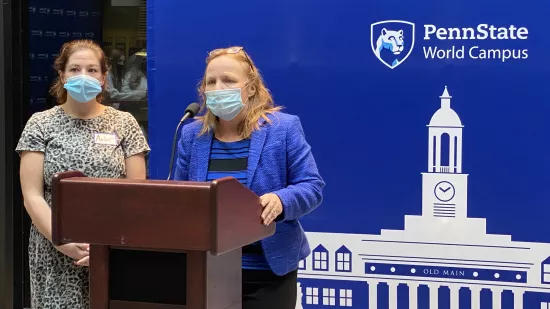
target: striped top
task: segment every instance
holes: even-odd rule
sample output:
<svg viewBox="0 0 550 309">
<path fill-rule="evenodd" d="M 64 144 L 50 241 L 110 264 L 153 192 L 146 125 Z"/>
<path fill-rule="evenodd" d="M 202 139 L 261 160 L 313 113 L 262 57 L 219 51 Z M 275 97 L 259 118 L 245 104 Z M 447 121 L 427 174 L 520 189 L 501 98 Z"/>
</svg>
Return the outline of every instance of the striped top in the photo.
<svg viewBox="0 0 550 309">
<path fill-rule="evenodd" d="M 212 181 L 224 177 L 231 176 L 235 178 L 244 185 L 247 186 L 247 173 L 250 139 L 247 139 L 235 142 L 223 142 L 214 138 L 210 154 L 209 164 L 206 181 Z M 242 258 L 243 264 L 243 268 L 248 269 L 270 270 L 265 258 L 260 241 L 250 245 L 243 247 L 243 253 Z"/>
</svg>

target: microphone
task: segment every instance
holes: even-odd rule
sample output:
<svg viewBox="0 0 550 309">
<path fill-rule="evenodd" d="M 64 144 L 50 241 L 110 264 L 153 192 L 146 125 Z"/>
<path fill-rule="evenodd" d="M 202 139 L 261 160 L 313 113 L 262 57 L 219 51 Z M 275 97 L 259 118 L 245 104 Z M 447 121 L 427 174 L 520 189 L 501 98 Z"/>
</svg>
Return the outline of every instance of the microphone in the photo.
<svg viewBox="0 0 550 309">
<path fill-rule="evenodd" d="M 170 162 L 169 173 L 167 180 L 170 180 L 171 175 L 173 166 L 174 155 L 177 141 L 177 137 L 179 128 L 186 119 L 194 117 L 198 112 L 200 109 L 200 105 L 196 103 L 192 103 L 187 106 L 187 107 L 183 116 L 179 122 L 179 124 L 178 124 L 175 132 L 172 146 Z"/>
</svg>

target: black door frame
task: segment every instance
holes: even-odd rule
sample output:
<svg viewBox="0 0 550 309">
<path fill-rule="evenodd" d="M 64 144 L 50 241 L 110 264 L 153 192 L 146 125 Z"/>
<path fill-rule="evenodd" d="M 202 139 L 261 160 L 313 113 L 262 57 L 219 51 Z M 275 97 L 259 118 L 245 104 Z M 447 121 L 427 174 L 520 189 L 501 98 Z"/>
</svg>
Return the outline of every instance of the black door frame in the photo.
<svg viewBox="0 0 550 309">
<path fill-rule="evenodd" d="M 0 275 L 0 309 L 21 309 L 29 306 L 28 283 L 26 272 L 26 250 L 23 239 L 27 233 L 23 228 L 26 219 L 19 186 L 19 159 L 14 150 L 23 126 L 23 119 L 27 117 L 25 113 L 28 108 L 24 102 L 29 102 L 28 53 L 28 0 L 0 0 Z"/>
</svg>

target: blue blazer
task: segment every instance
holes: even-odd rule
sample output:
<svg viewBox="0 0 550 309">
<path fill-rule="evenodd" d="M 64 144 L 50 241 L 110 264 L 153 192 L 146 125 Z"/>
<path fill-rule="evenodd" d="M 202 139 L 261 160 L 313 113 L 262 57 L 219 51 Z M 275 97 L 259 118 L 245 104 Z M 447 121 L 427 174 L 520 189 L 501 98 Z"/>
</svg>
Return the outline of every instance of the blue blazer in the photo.
<svg viewBox="0 0 550 309">
<path fill-rule="evenodd" d="M 262 240 L 262 246 L 267 260 L 273 272 L 278 275 L 283 275 L 298 268 L 298 262 L 308 256 L 311 250 L 304 232 L 300 223 L 299 218 L 309 213 L 319 206 L 322 200 L 322 190 L 325 184 L 319 173 L 309 145 L 306 141 L 301 122 L 297 116 L 277 112 L 272 115 L 268 114 L 271 123 L 266 122 L 264 118 L 260 120 L 260 130 L 255 130 L 251 136 L 247 172 L 249 189 L 259 196 L 268 193 L 276 193 L 283 204 L 283 212 L 276 220 L 276 231 L 274 235 Z M 174 176 L 174 180 L 189 181 L 206 181 L 213 133 L 199 135 L 202 123 L 198 120 L 183 126 L 179 141 Z"/>
</svg>

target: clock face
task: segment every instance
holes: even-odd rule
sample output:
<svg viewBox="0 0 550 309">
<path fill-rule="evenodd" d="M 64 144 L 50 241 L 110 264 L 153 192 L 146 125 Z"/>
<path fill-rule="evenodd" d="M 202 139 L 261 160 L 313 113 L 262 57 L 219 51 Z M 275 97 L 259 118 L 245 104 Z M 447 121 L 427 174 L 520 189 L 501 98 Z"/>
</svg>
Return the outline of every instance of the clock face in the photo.
<svg viewBox="0 0 550 309">
<path fill-rule="evenodd" d="M 450 182 L 446 181 L 441 181 L 436 185 L 434 189 L 434 193 L 437 199 L 443 202 L 447 202 L 453 199 L 455 195 L 455 189 L 453 185 Z"/>
</svg>

